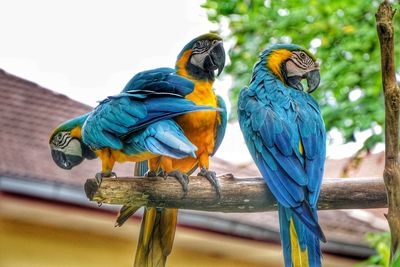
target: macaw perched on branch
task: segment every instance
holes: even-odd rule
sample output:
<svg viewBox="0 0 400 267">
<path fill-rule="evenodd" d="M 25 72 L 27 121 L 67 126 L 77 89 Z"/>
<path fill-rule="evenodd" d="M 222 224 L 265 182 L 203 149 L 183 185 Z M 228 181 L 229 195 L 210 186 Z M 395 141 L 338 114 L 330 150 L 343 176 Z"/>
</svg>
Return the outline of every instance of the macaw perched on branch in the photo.
<svg viewBox="0 0 400 267">
<path fill-rule="evenodd" d="M 206 177 L 216 189 L 219 196 L 219 184 L 214 171 L 209 170 L 209 157 L 213 155 L 221 143 L 226 129 L 227 118 L 225 105 L 222 99 L 215 95 L 212 86 L 216 75 L 221 73 L 225 64 L 225 54 L 221 38 L 214 34 L 205 34 L 194 39 L 185 46 L 178 57 L 175 69 L 163 68 L 142 72 L 134 76 L 119 95 L 109 97 L 101 102 L 93 111 L 62 124 L 56 128 L 50 138 L 50 145 L 53 159 L 60 168 L 69 169 L 79 164 L 85 159 L 92 159 L 98 156 L 102 162 L 102 171 L 95 175 L 99 185 L 103 177 L 116 176 L 112 171 L 115 162 L 136 161 L 135 175 L 157 176 L 161 174 L 165 176 L 173 176 L 181 183 L 185 194 L 188 189 L 188 174 L 200 167 L 199 175 Z M 177 219 L 177 209 L 145 208 L 136 255 L 135 266 L 164 266 L 173 244 Z M 116 227 L 122 225 L 142 204 L 123 206 L 117 219 Z"/>
<path fill-rule="evenodd" d="M 241 90 L 238 106 L 239 123 L 249 150 L 266 183 L 278 202 L 281 238 L 284 255 L 285 266 L 302 267 L 306 266 L 315 267 L 321 266 L 320 240 L 326 242 L 325 237 L 318 223 L 316 206 L 319 195 L 323 174 L 326 149 L 326 135 L 323 121 L 318 104 L 310 95 L 318 86 L 320 81 L 319 66 L 314 56 L 308 51 L 297 45 L 282 44 L 273 46 L 262 53 L 254 68 L 250 85 Z M 302 79 L 306 79 L 308 84 L 308 91 L 303 91 Z"/>
<path fill-rule="evenodd" d="M 209 157 L 214 155 L 221 143 L 224 136 L 227 122 L 227 116 L 225 104 L 222 98 L 214 93 L 212 86 L 216 76 L 222 72 L 225 64 L 225 52 L 222 44 L 222 40 L 219 36 L 212 34 L 207 34 L 198 37 L 189 42 L 178 55 L 175 68 L 177 75 L 185 77 L 194 83 L 194 91 L 184 97 L 199 105 L 204 105 L 219 108 L 221 112 L 202 112 L 188 113 L 174 118 L 182 129 L 185 135 L 198 149 L 195 153 L 196 157 L 187 157 L 179 159 L 164 155 L 150 159 L 148 165 L 150 169 L 147 173 L 148 176 L 155 176 L 158 170 L 174 169 L 173 174 L 181 183 L 185 192 L 187 191 L 188 175 L 200 168 L 198 175 L 206 177 L 215 188 L 218 196 L 220 191 L 218 181 L 214 172 L 209 170 Z M 177 209 L 150 208 L 146 207 L 143 218 L 134 266 L 138 267 L 145 266 L 164 266 L 166 259 L 172 248 L 177 220 Z M 116 225 L 121 226 L 140 206 L 124 205 L 121 209 Z M 147 163 L 141 162 L 136 164 L 135 175 L 143 175 L 147 169 Z"/>
</svg>

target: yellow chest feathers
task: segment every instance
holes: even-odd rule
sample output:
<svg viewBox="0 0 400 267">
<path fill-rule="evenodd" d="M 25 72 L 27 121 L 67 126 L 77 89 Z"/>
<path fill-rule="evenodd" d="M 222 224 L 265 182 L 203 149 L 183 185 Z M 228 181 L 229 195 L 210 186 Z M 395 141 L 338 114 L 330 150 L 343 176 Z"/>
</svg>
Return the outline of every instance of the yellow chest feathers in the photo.
<svg viewBox="0 0 400 267">
<path fill-rule="evenodd" d="M 198 147 L 196 154 L 206 153 L 209 154 L 213 151 L 214 147 L 216 129 L 219 118 L 217 111 L 198 111 L 179 116 L 176 120 L 183 130 L 186 136 L 192 143 Z M 205 105 L 215 107 L 217 107 L 217 99 L 212 89 L 212 85 L 207 82 L 197 82 L 194 91 L 185 97 L 198 105 Z"/>
<path fill-rule="evenodd" d="M 217 120 L 217 111 L 200 111 L 186 114 L 178 117 L 177 121 L 185 131 L 185 132 L 190 131 L 209 130 L 211 126 L 212 130 L 213 129 Z M 213 107 L 217 107 L 217 99 L 215 94 L 212 89 L 212 84 L 209 82 L 197 82 L 194 91 L 190 94 L 185 97 L 192 101 L 197 105 L 204 105 Z"/>
</svg>

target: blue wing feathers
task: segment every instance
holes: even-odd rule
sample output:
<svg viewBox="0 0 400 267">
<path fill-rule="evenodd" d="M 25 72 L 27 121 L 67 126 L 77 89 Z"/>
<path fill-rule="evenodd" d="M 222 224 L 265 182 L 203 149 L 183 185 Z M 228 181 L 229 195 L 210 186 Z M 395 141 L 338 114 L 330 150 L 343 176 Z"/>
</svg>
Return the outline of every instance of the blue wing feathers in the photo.
<svg viewBox="0 0 400 267">
<path fill-rule="evenodd" d="M 182 130 L 174 120 L 162 120 L 161 121 L 150 124 L 145 130 L 135 134 L 133 134 L 124 139 L 125 146 L 123 152 L 129 155 L 147 151 L 157 154 L 178 158 L 189 156 L 195 157 L 195 152 L 198 148 L 190 142 L 183 133 Z"/>
<path fill-rule="evenodd" d="M 260 129 L 259 128 L 260 134 L 265 142 L 266 146 L 271 147 L 274 145 L 275 141 L 275 133 L 273 123 L 274 119 L 273 118 L 273 113 L 271 112 L 266 111 L 262 109 L 261 112 L 266 113 L 264 123 Z"/>
<path fill-rule="evenodd" d="M 280 204 L 286 207 L 290 207 L 293 203 L 292 198 L 290 195 L 284 195 L 284 191 L 280 188 L 279 177 L 276 172 L 274 172 L 267 167 L 265 162 L 261 161 L 258 162 L 256 161 L 258 167 L 266 182 L 266 183 L 273 194 Z"/>
<path fill-rule="evenodd" d="M 299 205 L 304 199 L 304 193 L 299 184 L 298 184 L 283 171 L 281 167 L 275 163 L 275 160 L 271 157 L 267 158 L 269 153 L 265 151 L 261 154 L 258 152 L 254 158 L 256 163 L 260 170 L 267 184 L 272 192 L 279 202 L 286 203 L 282 205 L 284 205 L 287 207 L 294 207 Z M 275 165 L 277 170 L 273 170 L 269 165 Z"/>
<path fill-rule="evenodd" d="M 276 140 L 275 142 L 276 146 L 283 155 L 287 157 L 291 156 L 293 151 L 291 142 L 290 135 L 288 131 L 284 125 L 282 128 L 281 134 L 280 132 L 278 135 L 277 133 L 275 138 Z"/>
<path fill-rule="evenodd" d="M 215 142 L 213 151 L 211 155 L 213 156 L 216 152 L 221 144 L 224 137 L 227 125 L 228 118 L 227 114 L 226 105 L 222 97 L 218 96 L 217 97 L 217 105 L 219 109 L 220 107 L 219 118 L 219 122 L 216 129 Z"/>
<path fill-rule="evenodd" d="M 103 140 L 104 138 L 108 139 L 109 135 L 105 135 L 101 138 L 95 137 L 98 131 L 115 134 L 115 138 L 119 138 L 130 134 L 146 127 L 150 124 L 165 119 L 167 119 L 190 112 L 202 110 L 215 110 L 219 111 L 220 109 L 204 106 L 197 106 L 192 101 L 182 98 L 177 98 L 169 96 L 167 97 L 152 98 L 147 99 L 142 102 L 132 101 L 129 97 L 115 98 L 100 104 L 87 119 L 83 126 L 82 137 L 85 144 L 97 149 L 104 147 L 105 143 L 109 144 L 111 140 Z M 120 146 L 110 146 L 111 148 L 120 149 Z M 134 107 L 138 107 L 137 111 Z"/>
<path fill-rule="evenodd" d="M 268 114 L 267 113 L 265 110 L 260 107 L 255 111 L 255 112 L 251 118 L 252 127 L 254 131 L 259 131 L 262 126 L 264 126 L 264 123 Z"/>
<path fill-rule="evenodd" d="M 153 124 L 149 127 L 153 128 L 152 133 L 155 138 L 167 146 L 171 147 L 175 150 L 184 152 L 186 155 L 189 154 L 195 156 L 194 151 L 196 151 L 197 147 L 191 143 L 183 133 L 183 131 L 175 121 L 171 120 L 164 120 L 157 123 Z"/>
<path fill-rule="evenodd" d="M 151 152 L 155 154 L 157 154 L 171 157 L 176 158 L 182 158 L 187 156 L 189 155 L 180 151 L 172 148 L 161 142 L 157 139 L 153 137 L 150 137 L 146 139 L 146 149 Z"/>
<path fill-rule="evenodd" d="M 123 149 L 127 152 L 134 152 L 141 151 L 145 148 L 143 143 L 134 145 L 130 148 L 125 147 L 121 140 L 128 140 L 132 141 L 132 136 L 140 134 L 151 124 L 163 120 L 167 120 L 186 113 L 204 110 L 215 110 L 221 112 L 226 112 L 225 109 L 214 108 L 206 106 L 197 106 L 191 101 L 183 98 L 194 90 L 194 82 L 176 74 L 174 69 L 168 68 L 160 68 L 139 73 L 131 79 L 119 95 L 109 97 L 99 103 L 99 105 L 93 110 L 84 123 L 82 130 L 82 141 L 93 149 L 100 149 L 104 147 L 109 147 L 115 149 Z M 182 149 L 193 155 L 193 148 L 181 147 L 177 150 Z M 168 146 L 166 137 L 161 143 Z M 177 134 L 179 131 L 169 131 L 168 134 L 172 133 Z M 155 150 L 156 144 L 153 139 L 152 146 Z M 219 130 L 222 134 L 221 141 L 225 130 Z M 160 138 L 155 140 L 160 143 Z M 179 139 L 183 136 L 177 135 Z"/>
<path fill-rule="evenodd" d="M 157 69 L 141 72 L 134 76 L 128 83 L 123 90 L 123 92 L 134 91 L 139 91 L 144 90 L 157 92 L 161 91 L 165 93 L 174 93 L 183 96 L 185 96 L 190 93 L 194 90 L 194 83 L 190 80 L 176 74 L 175 69 L 167 68 L 159 68 Z"/>
</svg>

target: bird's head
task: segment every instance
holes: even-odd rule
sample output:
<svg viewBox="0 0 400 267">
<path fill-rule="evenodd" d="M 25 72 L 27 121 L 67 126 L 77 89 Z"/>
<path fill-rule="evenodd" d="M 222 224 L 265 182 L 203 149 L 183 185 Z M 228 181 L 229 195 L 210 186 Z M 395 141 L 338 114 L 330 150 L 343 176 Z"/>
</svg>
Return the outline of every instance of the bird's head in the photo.
<svg viewBox="0 0 400 267">
<path fill-rule="evenodd" d="M 185 77 L 200 80 L 205 80 L 214 81 L 215 77 L 221 73 L 225 65 L 225 50 L 224 50 L 222 38 L 215 34 L 209 33 L 200 36 L 190 41 L 182 50 L 178 56 L 176 64 L 177 73 Z"/>
<path fill-rule="evenodd" d="M 306 79 L 308 87 L 307 92 L 310 93 L 318 88 L 320 81 L 319 65 L 316 61 L 315 56 L 305 49 L 300 46 L 291 44 L 279 44 L 273 46 L 265 51 L 260 55 L 261 61 L 270 71 L 286 85 L 298 90 L 304 91 L 301 82 L 302 79 Z"/>
<path fill-rule="evenodd" d="M 86 145 L 82 142 L 81 133 L 81 129 L 84 121 L 86 120 L 87 114 L 63 123 L 56 128 L 51 135 L 49 140 L 49 144 L 51 149 L 51 154 L 54 161 L 59 167 L 65 169 L 69 170 L 78 165 L 85 159 L 92 159 L 96 158 L 96 154 Z"/>
</svg>

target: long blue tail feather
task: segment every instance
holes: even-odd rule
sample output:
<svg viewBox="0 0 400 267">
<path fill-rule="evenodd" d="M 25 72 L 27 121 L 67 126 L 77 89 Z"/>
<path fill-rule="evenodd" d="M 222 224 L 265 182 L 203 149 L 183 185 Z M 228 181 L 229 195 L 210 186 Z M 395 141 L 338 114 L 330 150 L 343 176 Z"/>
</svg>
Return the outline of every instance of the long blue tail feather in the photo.
<svg viewBox="0 0 400 267">
<path fill-rule="evenodd" d="M 280 231 L 282 246 L 284 257 L 284 262 L 286 267 L 299 267 L 295 264 L 297 264 L 299 260 L 306 261 L 307 259 L 308 266 L 300 265 L 303 267 L 321 267 L 321 257 L 320 242 L 318 237 L 304 225 L 302 221 L 295 215 L 292 209 L 283 207 L 282 205 L 279 205 L 278 214 L 279 212 Z M 294 229 L 298 237 L 291 235 L 290 223 L 291 219 L 293 222 Z M 293 249 L 292 244 L 297 244 L 303 254 L 297 252 L 295 246 Z M 316 215 L 316 208 L 311 211 Z M 303 256 L 306 258 L 299 259 Z"/>
<path fill-rule="evenodd" d="M 316 214 L 316 210 L 314 208 L 314 212 L 313 210 L 306 201 L 303 201 L 301 205 L 297 207 L 292 209 L 294 213 L 308 228 L 317 238 L 326 243 L 326 239 L 324 234 L 320 226 L 319 225 L 315 215 Z"/>
</svg>

